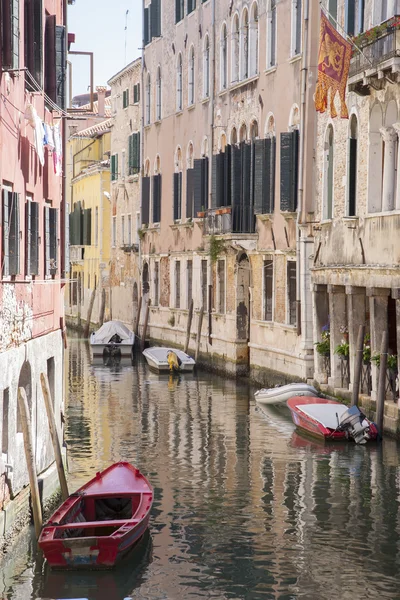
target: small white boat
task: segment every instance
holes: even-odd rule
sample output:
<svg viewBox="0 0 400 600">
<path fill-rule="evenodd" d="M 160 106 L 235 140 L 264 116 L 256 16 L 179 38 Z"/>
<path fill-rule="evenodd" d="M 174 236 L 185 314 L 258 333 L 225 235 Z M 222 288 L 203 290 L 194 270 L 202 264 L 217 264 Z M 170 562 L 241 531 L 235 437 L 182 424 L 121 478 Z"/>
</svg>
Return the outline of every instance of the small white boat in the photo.
<svg viewBox="0 0 400 600">
<path fill-rule="evenodd" d="M 157 370 L 159 372 L 169 372 L 173 371 L 178 372 L 184 372 L 193 371 L 195 364 L 194 359 L 182 351 L 181 350 L 165 347 L 151 347 L 144 350 L 143 353 L 150 368 Z"/>
<path fill-rule="evenodd" d="M 319 393 L 314 387 L 304 383 L 294 383 L 290 384 L 284 385 L 268 389 L 266 388 L 261 389 L 255 393 L 255 398 L 257 402 L 264 404 L 272 404 L 285 403 L 290 398 L 296 396 L 301 396 L 318 397 Z"/>
<path fill-rule="evenodd" d="M 122 321 L 112 320 L 103 324 L 97 332 L 93 332 L 90 337 L 90 340 L 93 356 L 100 356 L 109 355 L 114 356 L 118 355 L 122 357 L 127 357 L 131 356 L 132 351 L 135 339 L 135 335 Z"/>
</svg>

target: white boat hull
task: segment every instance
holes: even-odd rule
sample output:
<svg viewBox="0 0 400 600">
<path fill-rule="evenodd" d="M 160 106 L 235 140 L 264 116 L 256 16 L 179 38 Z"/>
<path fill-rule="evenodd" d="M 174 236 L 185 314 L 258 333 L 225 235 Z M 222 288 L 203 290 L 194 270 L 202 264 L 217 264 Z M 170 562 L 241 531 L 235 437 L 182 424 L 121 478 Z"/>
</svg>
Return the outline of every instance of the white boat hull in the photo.
<svg viewBox="0 0 400 600">
<path fill-rule="evenodd" d="M 195 365 L 195 361 L 183 352 L 175 349 L 154 347 L 143 350 L 143 354 L 150 368 L 158 372 L 170 372 L 170 366 L 167 359 L 167 353 L 170 349 L 177 354 L 181 361 L 179 372 L 192 372 Z"/>
<path fill-rule="evenodd" d="M 102 356 L 108 353 L 110 354 L 114 353 L 122 357 L 130 357 L 131 355 L 135 340 L 135 335 L 126 325 L 119 321 L 108 321 L 102 325 L 98 331 L 92 333 L 90 337 L 90 341 L 93 357 L 97 357 Z M 115 339 L 120 341 L 112 341 Z"/>
<path fill-rule="evenodd" d="M 317 397 L 319 395 L 317 390 L 312 386 L 302 383 L 290 384 L 273 388 L 259 390 L 255 394 L 255 400 L 261 404 L 268 405 L 286 403 L 289 398 L 296 396 L 313 396 Z"/>
<path fill-rule="evenodd" d="M 105 348 L 108 352 L 111 348 L 111 344 L 93 344 L 92 342 L 91 346 L 93 357 L 103 357 Z M 113 348 L 120 351 L 121 357 L 130 357 L 132 353 L 133 344 L 113 344 Z"/>
</svg>

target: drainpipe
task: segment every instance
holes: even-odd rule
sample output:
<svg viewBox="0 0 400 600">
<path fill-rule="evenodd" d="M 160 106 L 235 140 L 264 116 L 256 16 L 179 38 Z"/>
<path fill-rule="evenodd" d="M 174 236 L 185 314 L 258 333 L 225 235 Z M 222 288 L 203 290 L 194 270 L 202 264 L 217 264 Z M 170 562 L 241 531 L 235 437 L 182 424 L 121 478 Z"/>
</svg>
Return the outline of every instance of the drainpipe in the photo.
<svg viewBox="0 0 400 600">
<path fill-rule="evenodd" d="M 211 27 L 211 37 L 212 41 L 211 48 L 211 61 L 210 94 L 210 131 L 209 160 L 209 199 L 211 198 L 212 190 L 212 162 L 214 142 L 214 109 L 215 87 L 215 48 L 216 44 L 215 33 L 215 16 L 216 0 L 212 0 L 211 7 L 212 16 Z M 212 284 L 212 274 L 213 267 L 211 259 L 209 262 L 209 284 L 208 288 L 209 292 L 208 296 L 209 330 L 208 334 L 209 340 L 209 344 L 212 345 L 212 291 L 213 293 Z M 213 203 L 209 201 L 209 209 Z"/>
<path fill-rule="evenodd" d="M 304 25 L 303 34 L 303 46 L 301 76 L 301 95 L 300 118 L 299 162 L 298 197 L 296 237 L 297 235 L 296 252 L 296 313 L 297 335 L 301 336 L 301 281 L 300 277 L 302 272 L 300 258 L 301 258 L 300 247 L 300 242 L 301 238 L 299 225 L 304 222 L 304 200 L 303 196 L 304 186 L 304 176 L 305 130 L 306 102 L 307 69 L 308 63 L 308 35 L 309 13 L 309 0 L 305 0 L 303 21 Z"/>
<path fill-rule="evenodd" d="M 140 167 L 139 174 L 139 205 L 140 213 L 139 224 L 141 228 L 142 200 L 142 179 L 143 171 L 144 149 L 144 114 L 145 104 L 144 100 L 145 94 L 144 85 L 145 47 L 144 22 L 144 18 L 142 18 L 142 45 L 141 68 L 141 73 L 140 84 L 141 88 L 140 93 L 141 113 L 140 136 L 140 158 L 139 163 Z M 142 243 L 137 230 L 138 246 L 138 262 L 139 282 L 138 289 L 142 295 L 141 280 L 142 282 L 142 251 L 141 247 Z M 145 0 L 142 1 L 142 15 L 144 15 L 145 4 Z M 137 214 L 135 214 L 135 219 L 137 222 Z"/>
</svg>

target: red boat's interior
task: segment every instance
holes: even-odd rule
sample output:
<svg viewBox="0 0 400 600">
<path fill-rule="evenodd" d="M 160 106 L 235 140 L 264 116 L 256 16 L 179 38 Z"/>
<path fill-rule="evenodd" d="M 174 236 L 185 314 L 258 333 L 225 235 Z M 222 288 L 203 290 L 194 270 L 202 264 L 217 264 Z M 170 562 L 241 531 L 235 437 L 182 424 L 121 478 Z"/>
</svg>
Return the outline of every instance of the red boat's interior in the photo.
<svg viewBox="0 0 400 600">
<path fill-rule="evenodd" d="M 114 497 L 95 497 L 91 496 L 87 497 L 83 496 L 79 498 L 79 501 L 75 502 L 56 526 L 57 527 L 54 538 L 70 538 L 100 536 L 109 536 L 125 525 L 133 526 L 132 521 L 140 510 L 142 494 L 130 494 L 128 495 L 121 495 Z"/>
</svg>

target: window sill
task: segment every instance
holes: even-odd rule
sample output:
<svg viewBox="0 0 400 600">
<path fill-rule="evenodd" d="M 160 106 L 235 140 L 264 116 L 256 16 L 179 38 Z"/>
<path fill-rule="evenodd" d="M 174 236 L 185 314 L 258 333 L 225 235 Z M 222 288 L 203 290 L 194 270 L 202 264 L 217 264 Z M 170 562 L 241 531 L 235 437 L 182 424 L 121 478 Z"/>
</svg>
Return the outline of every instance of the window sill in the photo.
<svg viewBox="0 0 400 600">
<path fill-rule="evenodd" d="M 295 63 L 299 61 L 302 57 L 302 53 L 298 53 L 300 54 L 293 55 L 288 61 L 289 64 Z"/>
<path fill-rule="evenodd" d="M 144 125 L 144 129 L 147 130 L 151 128 L 151 123 L 148 123 Z"/>
<path fill-rule="evenodd" d="M 221 97 L 227 94 L 228 92 L 228 88 L 226 87 L 222 89 L 221 89 L 218 95 L 220 96 L 218 97 Z"/>
<path fill-rule="evenodd" d="M 284 219 L 287 220 L 296 220 L 297 218 L 297 212 L 289 212 L 281 211 L 281 213 Z"/>
<path fill-rule="evenodd" d="M 160 222 L 155 222 L 157 223 L 153 223 L 146 228 L 146 231 L 159 231 L 160 229 Z"/>
<path fill-rule="evenodd" d="M 210 101 L 210 97 L 206 97 L 202 99 L 201 103 L 204 104 L 209 103 Z"/>
<path fill-rule="evenodd" d="M 127 178 L 127 182 L 138 182 L 139 180 L 139 175 L 137 174 L 133 175 L 129 175 Z"/>
<path fill-rule="evenodd" d="M 191 103 L 193 104 L 188 105 L 187 110 L 190 111 L 194 110 L 196 105 L 194 104 L 196 103 Z"/>
<path fill-rule="evenodd" d="M 183 109 L 179 109 L 178 111 L 177 109 L 175 116 L 178 117 L 182 115 L 183 115 Z"/>
<path fill-rule="evenodd" d="M 183 227 L 189 228 L 193 228 L 194 226 L 194 224 L 193 219 L 189 218 L 183 223 L 182 222 Z"/>
<path fill-rule="evenodd" d="M 276 72 L 277 68 L 277 65 L 273 65 L 275 66 L 272 66 L 264 71 L 265 74 L 268 75 L 273 73 Z"/>
<path fill-rule="evenodd" d="M 155 126 L 160 126 L 162 121 L 161 119 L 157 119 L 154 123 Z"/>
<path fill-rule="evenodd" d="M 324 226 L 330 226 L 332 224 L 333 220 L 332 218 L 330 219 L 324 219 L 320 221 L 320 225 L 322 226 L 326 225 Z"/>
<path fill-rule="evenodd" d="M 273 216 L 273 213 L 266 213 L 264 214 L 256 214 L 257 219 L 261 221 L 271 221 Z"/>
<path fill-rule="evenodd" d="M 259 74 L 256 74 L 255 76 L 249 77 L 238 82 L 232 85 L 231 86 L 227 91 L 233 91 L 237 89 L 252 83 L 258 80 L 259 78 Z"/>
<path fill-rule="evenodd" d="M 385 217 L 389 217 L 393 215 L 400 215 L 400 210 L 398 209 L 394 209 L 391 211 L 381 211 L 372 213 L 368 213 L 365 217 L 366 218 Z M 355 217 L 350 217 L 353 218 Z"/>
</svg>

